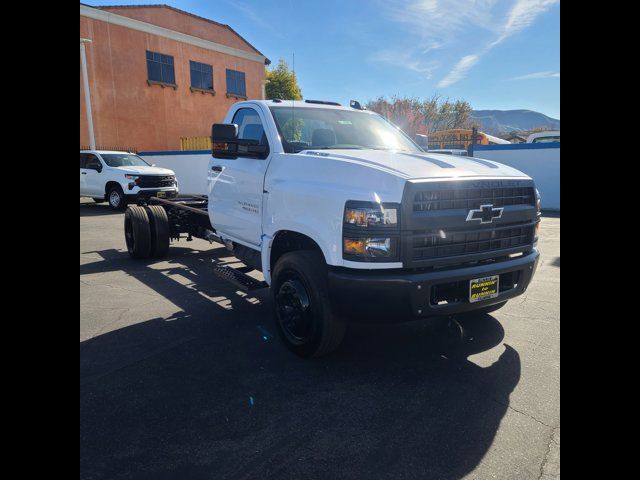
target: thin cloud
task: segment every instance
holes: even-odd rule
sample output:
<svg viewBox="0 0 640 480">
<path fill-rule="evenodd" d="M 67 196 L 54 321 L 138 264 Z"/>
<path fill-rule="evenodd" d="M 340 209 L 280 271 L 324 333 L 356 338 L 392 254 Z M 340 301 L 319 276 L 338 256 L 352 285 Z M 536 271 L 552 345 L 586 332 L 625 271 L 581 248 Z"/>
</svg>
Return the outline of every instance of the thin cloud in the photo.
<svg viewBox="0 0 640 480">
<path fill-rule="evenodd" d="M 438 87 L 444 88 L 453 84 L 459 81 L 465 77 L 470 69 L 479 61 L 482 56 L 509 37 L 521 31 L 531 25 L 539 15 L 545 12 L 554 4 L 559 0 L 517 0 L 507 16 L 506 20 L 497 39 L 488 44 L 486 47 L 479 52 L 462 57 L 449 73 L 438 83 Z"/>
<path fill-rule="evenodd" d="M 380 62 L 395 66 L 400 66 L 421 74 L 427 79 L 431 79 L 435 70 L 439 67 L 439 63 L 434 61 L 424 61 L 417 59 L 412 53 L 404 52 L 399 52 L 389 49 L 377 51 L 370 56 L 370 59 L 376 62 Z"/>
<path fill-rule="evenodd" d="M 462 56 L 453 67 L 438 83 L 438 87 L 447 87 L 463 79 L 487 52 L 505 40 L 532 25 L 539 16 L 560 0 L 509 0 L 510 8 L 505 8 L 505 1 L 500 0 L 412 0 L 408 2 L 401 0 L 379 0 L 380 8 L 389 20 L 406 25 L 413 42 L 411 48 L 393 47 L 378 51 L 371 55 L 370 60 L 402 67 L 423 74 L 428 80 L 440 64 L 432 57 L 450 49 L 460 48 L 462 42 L 472 32 L 475 38 L 481 38 L 483 31 L 486 39 L 484 45 L 476 51 Z"/>
<path fill-rule="evenodd" d="M 492 47 L 500 43 L 509 37 L 519 32 L 533 24 L 539 15 L 546 12 L 551 6 L 558 2 L 558 0 L 518 0 L 511 9 L 508 15 L 507 20 L 503 27 L 501 35 L 493 42 L 489 45 Z"/>
<path fill-rule="evenodd" d="M 225 0 L 225 3 L 235 8 L 244 14 L 252 21 L 257 25 L 269 31 L 276 36 L 282 39 L 286 38 L 281 32 L 263 18 L 248 5 L 238 1 L 233 1 Z"/>
<path fill-rule="evenodd" d="M 466 76 L 467 72 L 479 61 L 481 55 L 474 54 L 463 56 L 449 73 L 436 85 L 440 88 L 445 88 L 457 82 Z"/>
<path fill-rule="evenodd" d="M 553 78 L 560 78 L 560 72 L 544 71 L 542 72 L 536 72 L 532 73 L 514 77 L 508 80 L 516 81 L 536 79 Z"/>
</svg>

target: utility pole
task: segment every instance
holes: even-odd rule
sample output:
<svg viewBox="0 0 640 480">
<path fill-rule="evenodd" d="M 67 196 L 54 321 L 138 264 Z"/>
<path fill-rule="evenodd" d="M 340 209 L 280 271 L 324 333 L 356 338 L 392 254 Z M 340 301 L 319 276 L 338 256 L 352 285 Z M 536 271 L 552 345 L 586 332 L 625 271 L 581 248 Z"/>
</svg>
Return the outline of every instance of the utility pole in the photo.
<svg viewBox="0 0 640 480">
<path fill-rule="evenodd" d="M 473 158 L 477 137 L 477 129 L 474 125 L 472 128 L 472 140 L 470 146 L 469 144 L 468 155 Z"/>
<path fill-rule="evenodd" d="M 85 43 L 90 43 L 91 39 L 80 38 L 80 48 L 82 73 L 85 101 L 86 113 L 88 125 L 90 149 L 94 150 L 96 149 L 93 125 L 91 103 L 87 70 L 86 60 Z"/>
</svg>

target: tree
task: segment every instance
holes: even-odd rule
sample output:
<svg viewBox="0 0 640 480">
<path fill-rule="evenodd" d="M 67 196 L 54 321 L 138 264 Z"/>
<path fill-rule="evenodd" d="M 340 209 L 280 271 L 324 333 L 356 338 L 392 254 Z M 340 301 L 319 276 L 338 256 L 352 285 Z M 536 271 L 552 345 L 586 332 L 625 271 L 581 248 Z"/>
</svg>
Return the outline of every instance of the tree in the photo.
<svg viewBox="0 0 640 480">
<path fill-rule="evenodd" d="M 294 73 L 290 71 L 288 65 L 285 60 L 280 59 L 278 65 L 272 70 L 266 69 L 266 76 L 265 93 L 267 99 L 271 99 L 278 98 L 286 100 L 302 100 L 302 93 Z"/>
<path fill-rule="evenodd" d="M 399 97 L 395 96 L 388 100 L 383 96 L 367 103 L 367 108 L 382 115 L 407 133 L 412 136 L 417 133 L 426 134 L 444 130 L 460 128 L 466 129 L 472 127 L 471 107 L 469 103 L 463 100 L 450 101 L 449 99 L 442 99 L 437 95 L 433 95 L 430 99 L 420 100 L 416 98 Z"/>
</svg>

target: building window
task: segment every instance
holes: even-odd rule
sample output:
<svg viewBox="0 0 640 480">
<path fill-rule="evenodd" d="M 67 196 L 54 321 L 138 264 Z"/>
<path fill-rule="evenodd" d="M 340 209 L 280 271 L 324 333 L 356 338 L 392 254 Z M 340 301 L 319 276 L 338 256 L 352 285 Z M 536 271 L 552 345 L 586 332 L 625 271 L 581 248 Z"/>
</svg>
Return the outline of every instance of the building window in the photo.
<svg viewBox="0 0 640 480">
<path fill-rule="evenodd" d="M 175 83 L 174 60 L 173 56 L 161 54 L 156 52 L 147 51 L 146 55 L 148 75 L 148 83 L 152 84 L 169 85 L 175 87 Z"/>
<path fill-rule="evenodd" d="M 206 64 L 193 61 L 190 61 L 191 87 L 192 91 L 200 91 L 213 92 L 213 69 L 211 65 Z"/>
<path fill-rule="evenodd" d="M 245 74 L 246 73 L 228 69 L 226 71 L 227 96 L 233 96 L 246 98 Z"/>
</svg>

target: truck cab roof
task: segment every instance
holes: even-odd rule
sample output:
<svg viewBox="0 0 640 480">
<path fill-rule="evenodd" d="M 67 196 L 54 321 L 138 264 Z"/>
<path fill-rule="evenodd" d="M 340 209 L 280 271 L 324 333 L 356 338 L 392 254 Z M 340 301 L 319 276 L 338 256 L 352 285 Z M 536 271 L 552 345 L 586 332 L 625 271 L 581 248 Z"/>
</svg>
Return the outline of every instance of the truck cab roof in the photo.
<svg viewBox="0 0 640 480">
<path fill-rule="evenodd" d="M 366 113 L 375 113 L 367 110 L 360 110 L 347 105 L 342 105 L 337 102 L 318 100 L 292 100 L 272 99 L 270 100 L 249 100 L 246 102 L 263 104 L 267 107 L 282 107 L 305 108 L 329 109 L 353 111 L 362 111 Z"/>
</svg>

